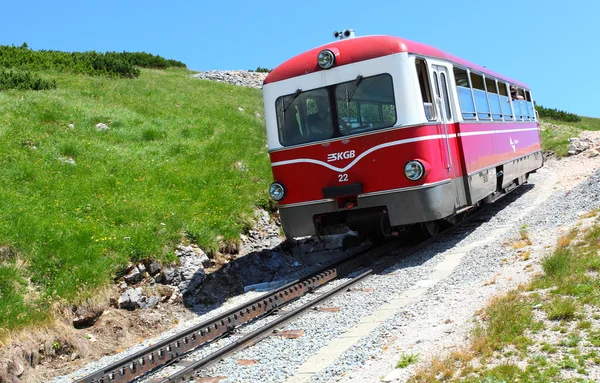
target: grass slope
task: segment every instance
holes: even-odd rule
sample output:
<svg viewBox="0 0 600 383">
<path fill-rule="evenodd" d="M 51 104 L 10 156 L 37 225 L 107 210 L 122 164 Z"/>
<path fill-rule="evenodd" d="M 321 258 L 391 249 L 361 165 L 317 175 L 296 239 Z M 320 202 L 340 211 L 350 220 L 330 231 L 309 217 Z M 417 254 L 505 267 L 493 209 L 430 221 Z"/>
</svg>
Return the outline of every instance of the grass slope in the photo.
<svg viewBox="0 0 600 383">
<path fill-rule="evenodd" d="M 548 127 L 541 132 L 542 140 L 542 144 L 544 152 L 553 151 L 557 157 L 563 157 L 568 155 L 568 151 L 570 147 L 569 138 L 576 137 L 584 130 L 593 131 L 600 130 L 600 118 L 581 117 L 581 121 L 577 122 L 567 122 L 554 120 L 545 118 L 541 121 L 545 123 L 542 127 Z"/>
<path fill-rule="evenodd" d="M 48 72 L 39 73 L 45 78 L 57 81 L 57 90 L 35 92 L 13 90 L 0 93 L 0 257 L 0 338 L 7 332 L 51 319 L 51 306 L 57 303 L 77 304 L 108 283 L 117 271 L 129 262 L 150 258 L 173 262 L 173 247 L 183 240 L 193 241 L 207 251 L 215 251 L 221 243 L 238 241 L 240 233 L 251 224 L 255 206 L 268 204 L 266 189 L 271 180 L 263 119 L 255 114 L 263 112 L 260 90 L 190 79 L 188 70 L 174 69 L 163 71 L 145 69 L 138 79 L 127 80 Z M 104 122 L 111 129 L 97 132 L 95 125 Z"/>
</svg>

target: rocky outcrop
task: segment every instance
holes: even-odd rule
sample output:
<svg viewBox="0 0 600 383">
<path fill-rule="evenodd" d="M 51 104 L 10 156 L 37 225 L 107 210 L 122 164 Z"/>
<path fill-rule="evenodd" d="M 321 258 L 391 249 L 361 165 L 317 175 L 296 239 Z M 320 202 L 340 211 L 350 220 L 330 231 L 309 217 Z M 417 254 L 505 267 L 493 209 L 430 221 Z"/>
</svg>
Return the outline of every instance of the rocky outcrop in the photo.
<svg viewBox="0 0 600 383">
<path fill-rule="evenodd" d="M 229 70 L 225 71 L 221 70 L 210 70 L 212 71 L 201 72 L 190 76 L 193 78 L 216 81 L 241 86 L 260 89 L 268 73 L 245 71 L 247 70 Z"/>
<path fill-rule="evenodd" d="M 584 152 L 590 157 L 595 157 L 600 155 L 600 139 L 595 139 L 590 137 L 586 137 L 582 135 L 582 137 L 569 138 L 570 147 L 568 153 L 570 155 L 577 155 Z"/>
</svg>

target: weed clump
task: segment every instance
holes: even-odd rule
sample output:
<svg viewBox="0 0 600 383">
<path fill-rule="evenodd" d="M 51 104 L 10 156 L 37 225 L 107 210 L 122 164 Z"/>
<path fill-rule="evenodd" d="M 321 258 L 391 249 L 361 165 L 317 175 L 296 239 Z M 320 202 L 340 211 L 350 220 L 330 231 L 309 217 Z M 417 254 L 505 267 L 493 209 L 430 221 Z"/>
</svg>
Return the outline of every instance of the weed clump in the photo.
<svg viewBox="0 0 600 383">
<path fill-rule="evenodd" d="M 52 80 L 44 80 L 39 76 L 28 71 L 22 72 L 11 70 L 4 70 L 0 69 L 0 91 L 12 89 L 23 90 L 47 90 L 56 89 L 56 81 Z"/>
</svg>

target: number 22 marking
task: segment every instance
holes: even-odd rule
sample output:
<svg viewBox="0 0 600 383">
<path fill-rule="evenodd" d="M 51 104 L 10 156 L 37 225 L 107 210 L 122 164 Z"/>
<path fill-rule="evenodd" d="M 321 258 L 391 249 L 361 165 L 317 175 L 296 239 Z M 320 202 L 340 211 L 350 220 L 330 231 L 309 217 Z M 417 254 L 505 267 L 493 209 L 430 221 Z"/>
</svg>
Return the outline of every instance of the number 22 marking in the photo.
<svg viewBox="0 0 600 383">
<path fill-rule="evenodd" d="M 348 175 L 344 173 L 345 174 L 338 174 L 338 182 L 347 182 L 348 180 Z"/>
</svg>

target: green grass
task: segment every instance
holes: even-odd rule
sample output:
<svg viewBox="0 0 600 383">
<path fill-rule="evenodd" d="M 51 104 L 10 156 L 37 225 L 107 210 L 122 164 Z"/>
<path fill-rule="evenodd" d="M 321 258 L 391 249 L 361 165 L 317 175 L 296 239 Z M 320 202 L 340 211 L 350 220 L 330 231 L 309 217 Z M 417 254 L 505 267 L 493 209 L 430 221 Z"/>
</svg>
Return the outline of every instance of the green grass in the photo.
<svg viewBox="0 0 600 383">
<path fill-rule="evenodd" d="M 583 314 L 591 309 L 597 312 L 600 305 L 600 294 L 597 289 L 600 284 L 600 216 L 596 217 L 594 225 L 583 232 L 573 230 L 568 237 L 559 238 L 555 251 L 540 262 L 544 273 L 534 278 L 530 285 L 522 287 L 496 299 L 486 309 L 482 319 L 474 331 L 474 339 L 468 350 L 469 358 L 458 361 L 451 355 L 444 360 L 437 359 L 417 373 L 411 382 L 553 382 L 558 381 L 581 382 L 592 382 L 586 378 L 589 365 L 600 365 L 597 349 L 600 345 L 600 330 Z M 539 310 L 546 315 L 548 324 L 532 319 L 534 310 Z M 563 369 L 580 375 L 568 380 L 562 380 L 560 374 Z M 539 334 L 544 329 L 556 332 L 552 335 L 558 339 L 551 344 L 543 333 Z"/>
<path fill-rule="evenodd" d="M 403 353 L 400 359 L 396 364 L 396 368 L 405 368 L 409 366 L 418 362 L 418 354 L 405 354 Z"/>
<path fill-rule="evenodd" d="M 186 69 L 143 70 L 139 79 L 125 80 L 44 72 L 44 77 L 57 81 L 57 90 L 35 92 L 12 90 L 0 93 L 0 205 L 0 246 L 10 250 L 12 257 L 0 258 L 0 330 L 11 331 L 34 323 L 46 321 L 49 315 L 37 315 L 50 309 L 53 303 L 63 301 L 76 304 L 110 282 L 115 272 L 130 262 L 151 258 L 166 262 L 174 261 L 173 247 L 182 241 L 194 241 L 207 252 L 215 252 L 221 243 L 239 242 L 239 234 L 252 225 L 255 206 L 268 206 L 266 189 L 271 179 L 263 120 L 254 113 L 264 114 L 260 90 L 192 79 Z M 106 131 L 97 131 L 95 125 L 101 122 L 111 127 Z M 234 165 L 240 161 L 244 164 L 243 170 Z"/>
<path fill-rule="evenodd" d="M 567 139 L 574 137 L 578 137 L 582 130 L 596 131 L 600 129 L 600 118 L 581 117 L 581 121 L 577 122 L 568 122 L 551 120 L 546 118 L 542 119 L 544 123 L 553 125 L 553 127 L 545 129 L 541 132 L 542 142 L 542 147 L 544 152 L 553 151 L 557 157 L 562 157 L 567 156 L 570 145 Z"/>
</svg>

